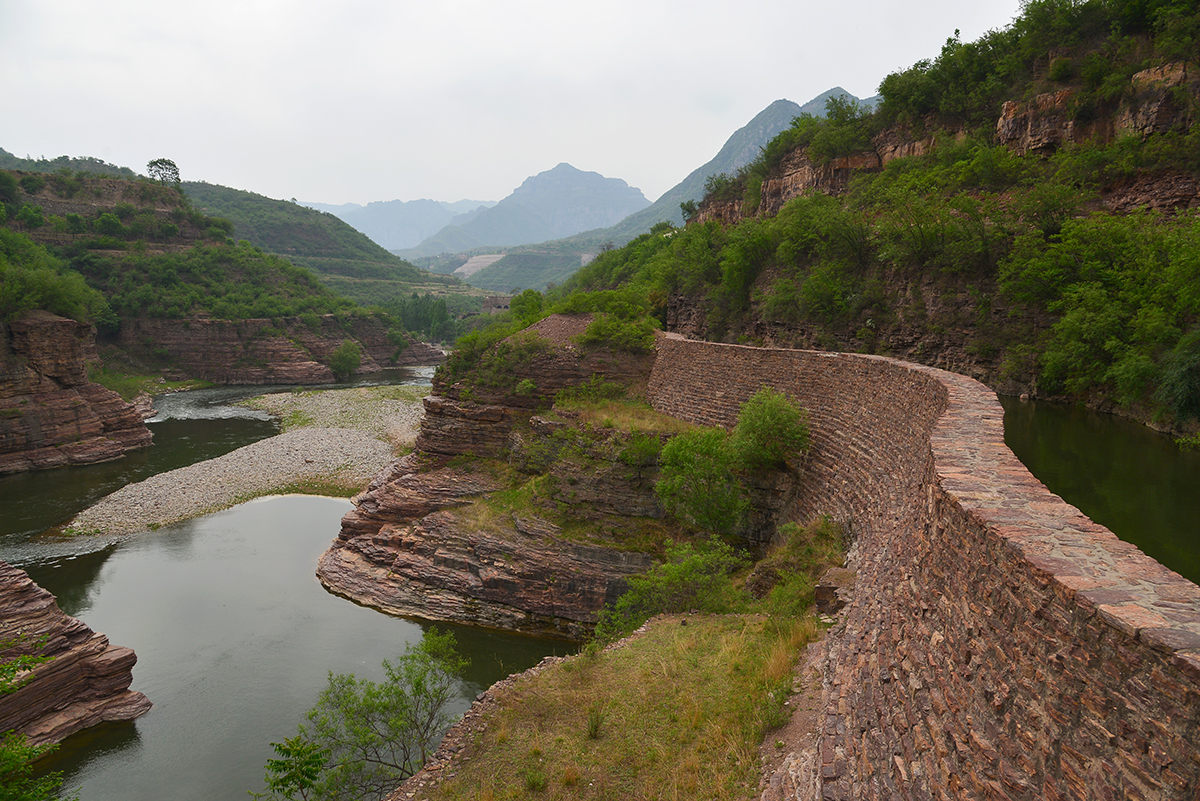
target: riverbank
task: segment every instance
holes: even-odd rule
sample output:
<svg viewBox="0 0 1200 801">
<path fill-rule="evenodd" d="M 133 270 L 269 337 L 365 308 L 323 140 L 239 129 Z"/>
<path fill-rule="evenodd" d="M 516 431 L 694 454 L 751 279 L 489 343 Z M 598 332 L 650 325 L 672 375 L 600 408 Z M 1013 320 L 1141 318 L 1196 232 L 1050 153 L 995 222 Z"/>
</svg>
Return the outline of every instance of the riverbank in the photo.
<svg viewBox="0 0 1200 801">
<path fill-rule="evenodd" d="M 151 530 L 224 509 L 255 497 L 292 492 L 348 496 L 359 492 L 372 478 L 414 442 L 424 410 L 420 399 L 430 391 L 428 387 L 386 386 L 271 394 L 250 399 L 244 404 L 279 416 L 282 433 L 209 460 L 160 474 L 121 488 L 79 514 L 68 527 L 69 533 L 119 535 Z"/>
</svg>

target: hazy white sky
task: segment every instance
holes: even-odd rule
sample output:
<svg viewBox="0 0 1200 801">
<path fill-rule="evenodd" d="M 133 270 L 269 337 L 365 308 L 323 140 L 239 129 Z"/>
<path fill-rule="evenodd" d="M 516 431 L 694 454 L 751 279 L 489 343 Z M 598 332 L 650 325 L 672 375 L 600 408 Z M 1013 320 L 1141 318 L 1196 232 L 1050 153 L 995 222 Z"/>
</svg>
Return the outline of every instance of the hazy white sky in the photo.
<svg viewBox="0 0 1200 801">
<path fill-rule="evenodd" d="M 803 103 L 837 84 L 859 97 L 872 96 L 884 75 L 935 55 L 957 27 L 965 41 L 1009 24 L 1019 11 L 1019 0 L 933 0 L 906 4 L 876 0 L 688 0 L 612 0 L 589 4 L 560 0 L 212 0 L 203 3 L 155 0 L 0 0 L 0 147 L 22 157 L 93 156 L 143 172 L 149 159 L 173 158 L 185 180 L 203 180 L 282 198 L 331 203 L 420 198 L 501 200 L 528 176 L 564 163 L 627 181 L 653 200 L 713 156 L 730 134 L 777 98 Z"/>
</svg>

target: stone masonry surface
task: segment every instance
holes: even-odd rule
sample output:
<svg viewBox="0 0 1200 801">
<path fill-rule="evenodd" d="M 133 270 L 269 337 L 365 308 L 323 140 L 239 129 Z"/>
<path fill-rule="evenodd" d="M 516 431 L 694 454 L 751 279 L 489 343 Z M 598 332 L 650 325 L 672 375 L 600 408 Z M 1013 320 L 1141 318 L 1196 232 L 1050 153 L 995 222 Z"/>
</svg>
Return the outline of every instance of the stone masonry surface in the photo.
<svg viewBox="0 0 1200 801">
<path fill-rule="evenodd" d="M 881 357 L 753 348 L 694 341 L 664 333 L 647 394 L 655 409 L 702 424 L 730 426 L 743 403 L 764 384 L 785 392 L 809 410 L 813 445 L 804 468 L 799 517 L 827 514 L 850 525 L 858 550 L 856 597 L 829 634 L 817 797 L 828 799 L 1200 799 L 1200 588 L 1151 559 L 1045 489 L 1004 445 L 1001 408 L 991 390 L 967 377 Z"/>
</svg>

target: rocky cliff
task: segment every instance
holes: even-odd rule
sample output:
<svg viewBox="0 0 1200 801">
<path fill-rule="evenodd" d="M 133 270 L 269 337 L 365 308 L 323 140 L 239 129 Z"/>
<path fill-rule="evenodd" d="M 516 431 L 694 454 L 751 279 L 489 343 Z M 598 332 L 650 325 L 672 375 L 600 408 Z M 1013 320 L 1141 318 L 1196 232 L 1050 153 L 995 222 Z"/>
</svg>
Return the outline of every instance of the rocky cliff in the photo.
<svg viewBox="0 0 1200 801">
<path fill-rule="evenodd" d="M 0 733 L 14 730 L 25 734 L 32 745 L 57 742 L 82 729 L 101 723 L 132 720 L 148 711 L 152 703 L 141 693 L 129 690 L 136 655 L 130 648 L 111 645 L 105 635 L 96 633 L 79 620 L 63 614 L 51 594 L 35 584 L 23 571 L 0 561 L 0 659 L 29 655 L 51 657 L 50 661 L 33 668 L 28 681 L 16 693 L 0 696 Z"/>
<path fill-rule="evenodd" d="M 1079 113 L 1079 91 L 1070 89 L 1040 94 L 1028 101 L 1006 101 L 996 124 L 996 140 L 1018 154 L 1047 154 L 1064 145 L 1088 140 L 1113 141 L 1124 136 L 1145 136 L 1186 129 L 1196 121 L 1197 101 L 1200 97 L 1200 71 L 1181 62 L 1145 70 L 1133 75 L 1129 98 L 1112 113 L 1100 115 Z M 760 204 L 748 213 L 739 201 L 710 201 L 703 204 L 693 219 L 698 223 L 714 219 L 726 225 L 737 222 L 746 216 L 773 216 L 791 199 L 813 191 L 837 194 L 843 191 L 855 173 L 877 171 L 896 158 L 925 155 L 937 147 L 938 135 L 914 139 L 901 131 L 888 129 L 875 136 L 870 150 L 821 164 L 814 163 L 803 148 L 788 154 L 762 185 Z M 1165 209 L 1189 208 L 1200 205 L 1200 183 L 1191 177 L 1172 173 L 1150 175 L 1130 184 L 1111 187 L 1102 200 L 1111 210 L 1124 211 L 1138 207 Z"/>
<path fill-rule="evenodd" d="M 94 327 L 44 312 L 33 312 L 9 323 L 0 323 L 0 439 L 0 474 L 26 470 L 98 462 L 119 458 L 129 450 L 150 445 L 152 436 L 138 412 L 115 393 L 87 380 L 88 363 L 96 360 Z"/>
<path fill-rule="evenodd" d="M 171 372 L 224 384 L 264 384 L 333 383 L 334 375 L 328 364 L 333 352 L 348 338 L 362 345 L 362 364 L 357 372 L 370 373 L 388 367 L 438 363 L 444 355 L 427 344 L 393 336 L 381 321 L 373 317 L 348 317 L 325 315 L 306 322 L 300 317 L 232 321 L 205 319 L 123 319 L 116 344 L 147 364 L 166 364 Z"/>
<path fill-rule="evenodd" d="M 354 499 L 355 508 L 344 517 L 340 535 L 320 561 L 317 574 L 327 589 L 388 612 L 573 639 L 588 633 L 598 610 L 625 590 L 625 577 L 648 569 L 652 559 L 621 542 L 620 532 L 663 515 L 645 476 L 619 459 L 621 432 L 584 432 L 537 415 L 538 407 L 548 407 L 559 389 L 588 383 L 596 373 L 644 389 L 654 358 L 576 346 L 571 341 L 591 320 L 587 315 L 549 317 L 528 331 L 546 344 L 532 360 L 512 365 L 509 384 L 528 379 L 534 388 L 522 395 L 505 389 L 435 382 L 436 395 L 428 397 L 416 451 L 394 463 Z M 511 488 L 521 472 L 538 473 L 554 463 L 529 512 L 489 503 L 488 494 Z M 589 517 L 594 531 L 607 530 L 607 539 L 582 541 L 563 529 Z M 577 459 L 538 461 L 569 440 Z"/>
</svg>

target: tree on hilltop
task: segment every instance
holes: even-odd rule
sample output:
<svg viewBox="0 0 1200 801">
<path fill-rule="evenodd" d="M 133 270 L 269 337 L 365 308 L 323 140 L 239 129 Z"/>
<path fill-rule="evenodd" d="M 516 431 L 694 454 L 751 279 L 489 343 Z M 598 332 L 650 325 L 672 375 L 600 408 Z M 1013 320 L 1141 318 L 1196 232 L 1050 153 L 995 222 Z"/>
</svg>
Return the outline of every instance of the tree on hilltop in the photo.
<svg viewBox="0 0 1200 801">
<path fill-rule="evenodd" d="M 159 158 L 150 161 L 147 165 L 148 174 L 150 178 L 162 184 L 178 189 L 181 181 L 178 167 L 171 159 Z"/>
</svg>

